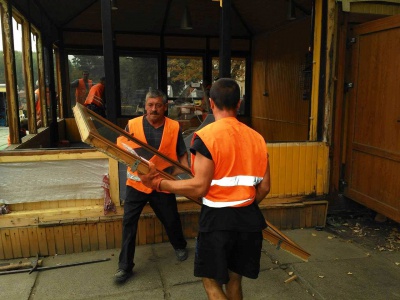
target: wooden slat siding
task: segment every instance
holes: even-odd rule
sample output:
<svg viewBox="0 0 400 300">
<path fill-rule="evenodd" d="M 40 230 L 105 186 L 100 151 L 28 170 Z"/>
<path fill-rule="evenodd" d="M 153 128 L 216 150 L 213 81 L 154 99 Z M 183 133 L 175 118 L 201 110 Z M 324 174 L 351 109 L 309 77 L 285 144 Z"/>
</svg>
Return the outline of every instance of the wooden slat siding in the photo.
<svg viewBox="0 0 400 300">
<path fill-rule="evenodd" d="M 39 241 L 37 228 L 35 227 L 30 227 L 26 230 L 28 230 L 28 234 L 29 250 L 32 256 L 34 256 L 38 253 L 40 252 Z"/>
<path fill-rule="evenodd" d="M 291 228 L 296 229 L 300 228 L 305 227 L 300 225 L 301 221 L 301 217 L 300 216 L 302 209 L 298 207 L 294 208 L 293 209 L 293 216 L 292 221 L 293 227 Z"/>
<path fill-rule="evenodd" d="M 5 255 L 4 250 L 2 238 L 2 231 L 0 228 L 0 259 L 5 259 Z"/>
<path fill-rule="evenodd" d="M 98 237 L 97 224 L 95 223 L 91 223 L 89 224 L 88 225 L 89 238 L 90 244 L 90 251 L 95 251 L 99 250 L 99 244 Z"/>
<path fill-rule="evenodd" d="M 311 206 L 307 206 L 306 208 L 305 206 L 305 223 L 306 221 L 305 226 L 306 228 L 310 228 L 312 225 L 312 212 L 313 214 L 312 208 Z"/>
<path fill-rule="evenodd" d="M 59 256 L 61 254 L 65 254 L 65 253 L 64 234 L 62 226 L 58 226 L 54 227 L 54 236 L 55 240 L 56 252 Z"/>
<path fill-rule="evenodd" d="M 22 257 L 21 244 L 20 242 L 18 228 L 13 228 L 9 230 L 10 236 L 10 237 L 12 248 L 14 258 L 15 257 Z"/>
<path fill-rule="evenodd" d="M 115 241 L 114 226 L 113 222 L 106 222 L 106 237 L 107 249 L 111 249 L 115 248 Z"/>
<path fill-rule="evenodd" d="M 291 196 L 295 196 L 299 195 L 299 172 L 300 174 L 299 162 L 300 150 L 299 143 L 295 143 L 293 144 L 292 145 L 293 151 L 292 168 L 291 172 L 292 184 L 292 191 Z"/>
<path fill-rule="evenodd" d="M 293 193 L 292 177 L 293 167 L 293 146 L 289 144 L 286 144 L 286 150 L 287 148 L 286 155 L 286 162 L 285 179 L 284 197 L 291 196 Z"/>
<path fill-rule="evenodd" d="M 280 155 L 279 150 L 280 148 L 278 144 L 271 144 L 270 146 L 269 144 L 270 154 L 270 162 L 271 182 L 271 189 L 270 193 L 271 197 L 278 197 L 279 193 L 279 175 L 278 177 L 279 171 L 278 173 L 279 165 L 279 159 Z"/>
<path fill-rule="evenodd" d="M 305 195 L 308 195 L 312 193 L 312 185 L 314 181 L 312 179 L 312 154 L 313 146 L 311 143 L 307 143 L 306 146 L 306 155 L 305 159 L 306 163 L 305 170 L 305 188 L 304 186 L 305 191 Z"/>
<path fill-rule="evenodd" d="M 106 250 L 107 248 L 106 236 L 106 232 L 105 223 L 103 222 L 97 224 L 98 237 L 99 245 L 99 250 Z M 119 244 L 116 244 L 116 247 L 121 247 L 121 243 L 117 243 Z"/>
<path fill-rule="evenodd" d="M 10 231 L 9 229 L 2 229 L 0 230 L 1 236 L 1 240 L 3 245 L 4 257 L 5 259 L 9 259 L 14 257 L 13 252 L 12 246 L 11 242 Z"/>
<path fill-rule="evenodd" d="M 253 127 L 265 137 L 267 141 L 281 141 L 306 140 L 308 136 L 307 127 L 309 112 L 309 106 L 310 102 L 302 100 L 302 89 L 300 83 L 301 69 L 304 62 L 304 58 L 307 51 L 310 33 L 309 17 L 295 24 L 271 32 L 266 35 L 260 35 L 255 38 L 253 43 L 252 88 L 252 117 L 251 122 Z M 264 96 L 265 91 L 268 95 Z"/>
<path fill-rule="evenodd" d="M 72 225 L 72 236 L 74 252 L 77 253 L 83 252 L 82 251 L 82 241 L 81 234 L 80 225 Z"/>
<path fill-rule="evenodd" d="M 45 228 L 46 232 L 46 236 L 48 251 L 49 256 L 57 254 L 56 253 L 56 249 L 54 235 L 54 229 L 51 227 L 46 227 L 48 228 Z"/>
<path fill-rule="evenodd" d="M 155 220 L 154 229 L 155 227 L 155 235 L 154 242 L 157 243 L 161 243 L 163 239 L 162 234 L 163 236 L 163 226 L 161 222 L 157 217 Z"/>
<path fill-rule="evenodd" d="M 299 208 L 299 227 L 297 228 L 306 228 L 306 213 L 305 209 Z"/>
<path fill-rule="evenodd" d="M 138 245 L 144 245 L 146 242 L 146 223 L 144 218 L 140 218 L 138 222 L 138 228 L 137 232 L 138 240 Z"/>
<path fill-rule="evenodd" d="M 317 179 L 317 170 L 318 152 L 318 146 L 316 145 L 314 145 L 310 148 L 312 148 L 311 161 L 311 176 L 310 185 L 311 193 L 316 193 Z"/>
<path fill-rule="evenodd" d="M 318 147 L 317 161 L 317 165 L 316 184 L 317 182 L 316 190 L 316 194 L 319 195 L 326 193 L 329 189 L 329 181 L 327 175 L 329 171 L 328 167 L 329 163 L 329 148 L 322 144 L 321 143 Z"/>
<path fill-rule="evenodd" d="M 88 224 L 80 224 L 79 226 L 80 230 L 82 245 L 82 252 L 86 252 L 90 251 L 90 244 L 89 231 Z"/>
<path fill-rule="evenodd" d="M 122 244 L 122 220 L 117 220 L 113 222 L 114 224 L 114 230 L 115 248 L 120 248 Z M 99 222 L 98 226 L 100 224 Z"/>
<path fill-rule="evenodd" d="M 286 165 L 287 155 L 286 157 L 287 150 L 287 146 L 285 143 L 281 143 L 279 149 L 279 154 L 280 152 L 279 159 L 279 163 L 277 167 L 274 172 L 278 171 L 279 181 L 279 197 L 283 197 L 285 194 L 286 173 Z"/>
<path fill-rule="evenodd" d="M 65 244 L 65 253 L 68 254 L 74 253 L 73 232 L 72 234 L 72 225 L 66 225 L 62 226 L 64 236 Z"/>
<path fill-rule="evenodd" d="M 299 157 L 299 195 L 305 195 L 306 193 L 305 189 L 306 183 L 306 171 L 305 173 L 307 163 L 306 159 L 307 147 L 306 143 L 301 143 L 299 147 L 300 147 L 299 152 L 300 150 Z"/>
<path fill-rule="evenodd" d="M 48 247 L 47 242 L 46 228 L 37 228 L 38 242 L 39 249 L 39 253 L 41 256 L 45 256 L 49 255 Z"/>
<path fill-rule="evenodd" d="M 21 247 L 22 257 L 29 257 L 34 256 L 34 254 L 30 252 L 29 239 L 28 229 L 26 228 L 19 228 L 18 231 L 19 231 L 20 241 Z"/>
<path fill-rule="evenodd" d="M 154 221 L 155 217 L 148 216 L 146 217 L 145 217 L 146 235 L 146 244 L 153 244 L 154 242 L 154 234 L 155 236 L 154 227 Z"/>
</svg>

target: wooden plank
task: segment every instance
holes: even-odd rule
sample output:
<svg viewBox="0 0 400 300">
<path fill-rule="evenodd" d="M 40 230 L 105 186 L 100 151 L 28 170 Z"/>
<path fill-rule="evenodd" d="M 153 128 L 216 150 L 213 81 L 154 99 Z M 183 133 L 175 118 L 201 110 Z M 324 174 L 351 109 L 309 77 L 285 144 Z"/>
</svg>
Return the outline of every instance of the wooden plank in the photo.
<svg viewBox="0 0 400 300">
<path fill-rule="evenodd" d="M 142 245 L 146 244 L 146 223 L 144 218 L 142 217 L 140 217 L 138 224 L 138 233 L 137 231 L 138 239 L 138 245 Z"/>
<path fill-rule="evenodd" d="M 293 182 L 292 178 L 293 174 L 293 145 L 288 143 L 286 149 L 287 149 L 286 154 L 286 161 L 285 180 L 285 191 L 283 195 L 285 196 L 289 196 L 293 194 Z"/>
<path fill-rule="evenodd" d="M 54 233 L 54 229 L 51 227 L 46 227 L 45 229 L 46 231 L 47 243 L 49 255 L 54 255 L 58 252 L 56 252 L 56 247 Z"/>
<path fill-rule="evenodd" d="M 95 251 L 99 250 L 99 244 L 98 237 L 97 224 L 95 223 L 91 223 L 93 224 L 88 224 L 88 230 L 89 234 L 90 246 L 91 251 Z"/>
<path fill-rule="evenodd" d="M 79 227 L 80 227 L 80 231 L 82 244 L 82 251 L 85 252 L 90 251 L 90 242 L 88 225 L 86 224 L 80 224 Z"/>
<path fill-rule="evenodd" d="M 307 144 L 303 143 L 300 145 L 299 152 L 300 150 L 299 157 L 299 183 L 298 181 L 299 189 L 299 195 L 304 195 L 306 194 L 305 190 L 306 182 L 306 167 L 308 163 L 306 160 L 307 146 Z"/>
<path fill-rule="evenodd" d="M 161 222 L 158 218 L 155 218 L 154 227 L 154 242 L 157 243 L 161 243 L 162 241 L 163 230 L 163 226 Z"/>
<path fill-rule="evenodd" d="M 279 185 L 278 196 L 280 197 L 285 195 L 286 181 L 286 173 L 287 153 L 287 144 L 285 143 L 281 143 L 279 152 L 280 154 L 279 160 L 279 164 L 275 167 L 278 167 Z"/>
<path fill-rule="evenodd" d="M 113 222 L 107 222 L 106 225 L 106 237 L 107 249 L 111 249 L 115 248 L 115 241 L 114 226 Z"/>
<path fill-rule="evenodd" d="M 299 162 L 300 150 L 299 143 L 294 143 L 290 146 L 293 150 L 292 155 L 293 156 L 291 173 L 292 179 L 292 191 L 291 196 L 295 196 L 299 195 Z"/>
<path fill-rule="evenodd" d="M 68 254 L 74 253 L 73 235 L 72 232 L 72 225 L 64 225 L 63 227 L 62 225 L 64 235 L 65 247 L 65 253 Z"/>
<path fill-rule="evenodd" d="M 308 228 L 312 226 L 312 206 L 308 206 L 306 207 L 305 208 L 305 215 L 306 227 Z"/>
<path fill-rule="evenodd" d="M 2 233 L 0 228 L 0 259 L 5 259 L 4 246 L 3 248 Z"/>
<path fill-rule="evenodd" d="M 37 231 L 37 227 L 29 227 L 28 230 L 29 245 L 29 249 L 31 256 L 35 256 L 40 252 L 39 249 L 39 243 Z"/>
<path fill-rule="evenodd" d="M 275 245 L 279 246 L 279 248 L 283 249 L 296 256 L 302 259 L 303 260 L 307 261 L 310 255 L 309 253 L 308 253 L 291 240 L 275 227 L 271 224 L 267 222 L 268 226 L 266 230 L 263 230 L 263 237 L 271 243 Z"/>
<path fill-rule="evenodd" d="M 10 231 L 9 229 L 1 229 L 0 231 L 2 243 L 3 244 L 4 256 L 5 259 L 9 259 L 14 258 L 12 246 L 11 242 Z"/>
<path fill-rule="evenodd" d="M 114 231 L 115 247 L 117 248 L 121 247 L 122 243 L 122 220 L 117 220 L 113 222 L 114 224 Z"/>
<path fill-rule="evenodd" d="M 304 186 L 305 191 L 305 195 L 307 195 L 311 194 L 312 190 L 313 179 L 312 178 L 312 167 L 313 169 L 312 160 L 312 156 L 313 144 L 311 143 L 307 143 L 306 148 L 305 159 L 306 163 L 305 170 L 305 188 Z"/>
<path fill-rule="evenodd" d="M 72 237 L 73 243 L 74 253 L 78 253 L 82 252 L 82 243 L 80 227 L 79 225 L 72 225 Z"/>
<path fill-rule="evenodd" d="M 48 246 L 47 241 L 46 230 L 47 229 L 38 227 L 36 230 L 37 232 L 38 241 L 39 253 L 40 256 L 45 256 L 49 255 Z"/>
<path fill-rule="evenodd" d="M 21 242 L 20 244 L 19 233 L 18 228 L 12 228 L 9 230 L 10 236 L 10 237 L 13 253 L 13 257 L 16 258 L 20 258 L 22 257 Z"/>
<path fill-rule="evenodd" d="M 271 151 L 270 157 L 271 179 L 271 196 L 274 197 L 278 197 L 279 195 L 279 184 L 280 180 L 279 173 L 280 165 L 279 167 L 280 153 L 280 144 L 275 144 L 268 147 Z"/>
<path fill-rule="evenodd" d="M 155 229 L 154 226 L 154 217 L 147 217 L 145 218 L 146 230 L 146 244 L 153 244 L 154 242 Z"/>
<path fill-rule="evenodd" d="M 312 163 L 311 176 L 310 185 L 311 193 L 316 193 L 317 175 L 317 164 L 318 156 L 317 158 L 318 150 L 318 144 L 316 144 L 314 143 L 312 147 L 311 159 Z"/>
<path fill-rule="evenodd" d="M 20 240 L 21 245 L 22 257 L 26 258 L 29 257 L 34 256 L 30 251 L 29 240 L 29 236 L 28 229 L 26 228 L 18 228 Z"/>
<path fill-rule="evenodd" d="M 107 249 L 106 234 L 106 227 L 104 222 L 100 222 L 97 224 L 98 238 L 99 246 L 99 250 L 105 250 Z M 120 243 L 119 246 L 120 248 Z"/>
<path fill-rule="evenodd" d="M 61 254 L 65 254 L 65 253 L 64 234 L 62 226 L 58 226 L 54 227 L 54 236 L 55 240 L 56 252 L 59 256 Z"/>
</svg>

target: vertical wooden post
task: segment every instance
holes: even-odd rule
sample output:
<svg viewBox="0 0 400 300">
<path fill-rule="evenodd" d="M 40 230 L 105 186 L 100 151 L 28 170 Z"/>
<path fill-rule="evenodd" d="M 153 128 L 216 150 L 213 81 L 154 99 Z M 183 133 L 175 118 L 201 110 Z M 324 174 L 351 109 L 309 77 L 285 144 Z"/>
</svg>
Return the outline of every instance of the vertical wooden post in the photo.
<svg viewBox="0 0 400 300">
<path fill-rule="evenodd" d="M 309 141 L 316 141 L 317 139 L 318 110 L 319 94 L 320 71 L 321 49 L 322 23 L 323 1 L 321 0 L 316 0 L 314 10 L 315 17 L 314 18 L 314 39 L 313 46 L 314 44 L 313 55 L 313 61 L 312 82 L 311 103 L 310 122 Z"/>
</svg>

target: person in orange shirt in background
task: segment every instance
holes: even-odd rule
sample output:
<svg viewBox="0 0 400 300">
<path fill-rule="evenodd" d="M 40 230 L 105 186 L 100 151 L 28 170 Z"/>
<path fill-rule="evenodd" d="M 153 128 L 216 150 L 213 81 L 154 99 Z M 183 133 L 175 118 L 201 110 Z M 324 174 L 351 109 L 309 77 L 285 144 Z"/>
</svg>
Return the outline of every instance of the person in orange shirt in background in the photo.
<svg viewBox="0 0 400 300">
<path fill-rule="evenodd" d="M 91 88 L 87 97 L 84 103 L 84 106 L 105 118 L 106 116 L 105 103 L 106 105 L 104 90 L 105 92 L 105 77 L 101 77 L 99 83 L 95 85 Z"/>
<path fill-rule="evenodd" d="M 76 103 L 84 104 L 84 103 L 89 92 L 93 84 L 92 80 L 89 79 L 89 73 L 88 71 L 84 71 L 82 72 L 83 78 L 74 80 L 74 81 L 70 83 L 70 87 L 75 89 L 75 97 Z"/>
</svg>

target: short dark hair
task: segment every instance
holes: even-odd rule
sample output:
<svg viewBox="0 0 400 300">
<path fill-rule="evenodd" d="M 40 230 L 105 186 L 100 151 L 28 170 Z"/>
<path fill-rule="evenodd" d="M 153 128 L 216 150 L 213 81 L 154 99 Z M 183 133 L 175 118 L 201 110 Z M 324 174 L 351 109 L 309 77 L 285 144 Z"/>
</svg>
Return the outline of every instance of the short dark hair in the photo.
<svg viewBox="0 0 400 300">
<path fill-rule="evenodd" d="M 164 104 L 168 103 L 167 102 L 167 98 L 166 94 L 162 91 L 157 89 L 150 89 L 147 93 L 145 98 L 145 102 L 147 102 L 148 98 L 162 98 Z"/>
<path fill-rule="evenodd" d="M 218 109 L 236 110 L 238 104 L 240 100 L 240 90 L 239 86 L 236 81 L 230 78 L 221 78 L 212 84 L 210 91 L 210 97 L 214 102 Z"/>
</svg>

